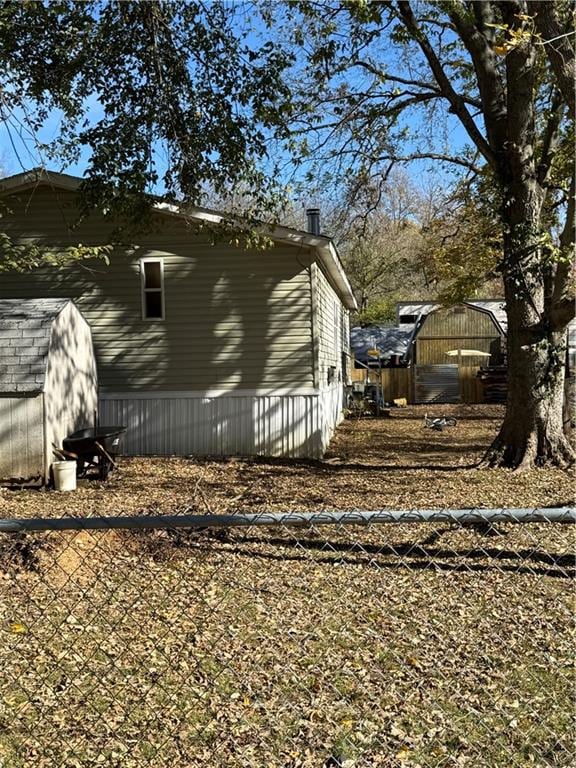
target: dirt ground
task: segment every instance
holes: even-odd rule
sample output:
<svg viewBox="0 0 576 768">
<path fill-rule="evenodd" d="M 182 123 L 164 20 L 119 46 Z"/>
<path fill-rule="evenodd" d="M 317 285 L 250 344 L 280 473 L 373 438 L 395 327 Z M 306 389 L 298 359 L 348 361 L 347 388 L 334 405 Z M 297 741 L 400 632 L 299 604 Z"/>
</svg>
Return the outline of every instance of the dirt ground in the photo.
<svg viewBox="0 0 576 768">
<path fill-rule="evenodd" d="M 520 473 L 504 470 L 477 469 L 476 465 L 496 434 L 503 415 L 502 406 L 441 406 L 434 414 L 457 416 L 458 426 L 439 432 L 423 428 L 424 406 L 393 410 L 390 418 L 349 420 L 339 426 L 323 462 L 257 459 L 141 458 L 121 458 L 119 468 L 106 483 L 86 480 L 75 494 L 62 494 L 51 491 L 0 490 L 0 517 L 59 515 L 136 514 L 175 513 L 185 511 L 218 513 L 334 509 L 517 507 L 570 505 L 574 499 L 574 472 L 551 469 L 541 469 Z"/>
<path fill-rule="evenodd" d="M 90 532 L 0 536 L 0 765 L 4 768 L 143 768 L 300 767 L 471 768 L 571 768 L 576 761 L 573 709 L 574 691 L 574 527 L 547 524 L 501 525 L 488 533 L 447 523 L 432 524 L 229 530 L 225 532 Z M 500 407 L 473 406 L 438 409 L 459 419 L 457 426 L 438 433 L 422 429 L 423 408 L 397 409 L 389 419 L 348 421 L 339 427 L 324 462 L 125 457 L 107 483 L 84 481 L 76 493 L 0 490 L 1 518 L 68 515 L 259 512 L 288 510 L 558 506 L 573 502 L 573 473 L 547 469 L 522 473 L 474 468 L 503 418 Z"/>
</svg>

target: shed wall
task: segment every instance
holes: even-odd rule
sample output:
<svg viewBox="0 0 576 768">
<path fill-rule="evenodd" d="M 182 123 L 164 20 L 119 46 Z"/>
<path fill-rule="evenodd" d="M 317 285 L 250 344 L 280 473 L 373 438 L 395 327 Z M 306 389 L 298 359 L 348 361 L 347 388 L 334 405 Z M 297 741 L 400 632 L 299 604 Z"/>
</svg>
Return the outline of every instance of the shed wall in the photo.
<svg viewBox="0 0 576 768">
<path fill-rule="evenodd" d="M 430 313 L 426 318 L 423 323 L 418 336 L 419 339 L 433 337 L 442 338 L 451 337 L 455 338 L 462 337 L 499 337 L 499 333 L 494 323 L 487 313 L 476 310 L 464 305 L 459 305 L 454 307 L 437 309 Z"/>
<path fill-rule="evenodd" d="M 90 328 L 73 304 L 68 304 L 53 321 L 45 383 L 46 453 L 46 478 L 52 459 L 52 442 L 61 447 L 63 438 L 77 429 L 94 425 L 94 412 L 98 405 L 98 390 L 96 366 Z"/>
<path fill-rule="evenodd" d="M 491 355 L 495 363 L 501 352 L 501 342 L 499 337 L 461 337 L 451 338 L 419 338 L 417 343 L 416 364 L 429 365 L 458 364 L 458 356 L 448 356 L 447 352 L 458 348 L 484 352 Z M 481 355 L 477 356 L 464 356 L 460 364 L 468 366 L 479 366 L 486 363 L 491 359 Z"/>
<path fill-rule="evenodd" d="M 0 480 L 36 478 L 43 476 L 45 468 L 44 453 L 44 414 L 43 395 L 39 394 L 33 397 L 0 397 Z"/>
<path fill-rule="evenodd" d="M 451 402 L 456 398 L 461 402 L 470 403 L 483 403 L 483 389 L 476 375 L 482 365 L 501 363 L 503 343 L 501 335 L 495 323 L 488 314 L 465 305 L 459 305 L 455 307 L 436 309 L 425 318 L 416 338 L 414 360 L 416 367 L 422 367 L 426 372 L 419 383 L 414 375 L 414 402 L 428 402 L 432 400 Z M 457 394 L 453 392 L 453 385 L 447 388 L 443 379 L 446 370 L 454 365 L 458 367 Z M 448 356 L 446 352 L 457 349 L 466 350 L 476 350 L 490 354 L 491 357 L 466 355 L 459 360 L 457 356 Z"/>
</svg>

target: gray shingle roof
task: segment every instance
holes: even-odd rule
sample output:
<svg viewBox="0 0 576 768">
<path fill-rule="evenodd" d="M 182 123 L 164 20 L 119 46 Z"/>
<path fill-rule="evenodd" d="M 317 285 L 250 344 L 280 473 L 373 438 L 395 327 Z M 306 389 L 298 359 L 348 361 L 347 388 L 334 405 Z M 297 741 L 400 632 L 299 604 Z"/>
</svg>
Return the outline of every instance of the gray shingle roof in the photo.
<svg viewBox="0 0 576 768">
<path fill-rule="evenodd" d="M 52 324 L 55 318 L 69 302 L 69 299 L 1 299 L 0 304 L 0 392 L 27 393 L 42 391 L 44 384 Z"/>
<path fill-rule="evenodd" d="M 400 326 L 379 326 L 353 327 L 350 332 L 352 350 L 356 358 L 362 362 L 375 361 L 376 359 L 367 355 L 368 349 L 379 349 L 383 360 L 395 355 L 403 356 L 407 351 L 414 325 L 407 324 Z"/>
</svg>

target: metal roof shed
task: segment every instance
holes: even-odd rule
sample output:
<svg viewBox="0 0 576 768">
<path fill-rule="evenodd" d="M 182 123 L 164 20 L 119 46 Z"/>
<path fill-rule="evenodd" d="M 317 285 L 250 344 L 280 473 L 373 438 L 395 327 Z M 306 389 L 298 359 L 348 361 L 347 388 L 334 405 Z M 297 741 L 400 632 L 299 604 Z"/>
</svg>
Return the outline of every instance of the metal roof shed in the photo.
<svg viewBox="0 0 576 768">
<path fill-rule="evenodd" d="M 383 365 L 389 364 L 391 360 L 396 357 L 403 363 L 405 355 L 408 351 L 412 337 L 414 325 L 395 326 L 387 325 L 373 325 L 362 327 L 353 327 L 350 332 L 351 346 L 355 359 L 364 364 L 374 364 L 378 363 L 378 358 L 369 354 L 369 350 L 378 349 L 380 353 L 380 358 Z"/>
<path fill-rule="evenodd" d="M 70 299 L 0 299 L 0 480 L 48 480 L 50 464 L 53 460 L 52 443 L 60 445 L 64 437 L 75 430 L 92 424 L 97 403 L 97 374 L 90 327 Z"/>
</svg>

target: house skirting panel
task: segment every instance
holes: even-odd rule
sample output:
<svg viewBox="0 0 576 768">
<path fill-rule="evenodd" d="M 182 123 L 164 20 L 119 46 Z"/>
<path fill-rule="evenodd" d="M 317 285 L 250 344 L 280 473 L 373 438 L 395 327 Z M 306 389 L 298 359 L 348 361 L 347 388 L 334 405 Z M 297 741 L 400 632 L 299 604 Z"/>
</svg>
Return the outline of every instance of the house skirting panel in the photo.
<svg viewBox="0 0 576 768">
<path fill-rule="evenodd" d="M 257 392 L 213 393 L 100 393 L 100 424 L 126 425 L 127 429 L 123 445 L 123 453 L 130 455 L 255 455 L 302 458 L 318 458 L 322 456 L 341 414 L 341 387 L 321 392 L 311 390 L 266 394 Z"/>
<path fill-rule="evenodd" d="M 340 423 L 344 417 L 343 408 L 343 388 L 340 383 L 320 392 L 318 396 L 321 412 L 321 422 L 323 426 L 321 433 L 322 444 L 321 445 L 321 456 L 325 452 L 336 427 Z"/>
</svg>

